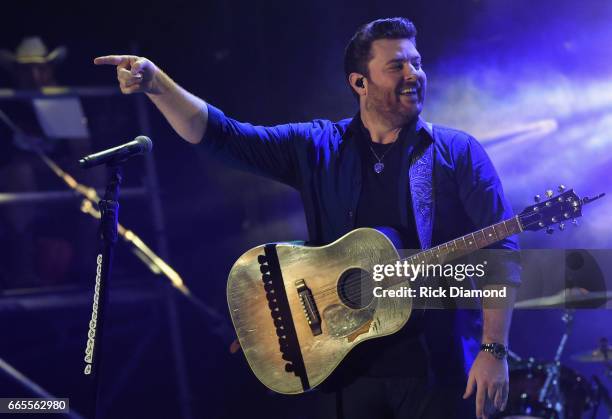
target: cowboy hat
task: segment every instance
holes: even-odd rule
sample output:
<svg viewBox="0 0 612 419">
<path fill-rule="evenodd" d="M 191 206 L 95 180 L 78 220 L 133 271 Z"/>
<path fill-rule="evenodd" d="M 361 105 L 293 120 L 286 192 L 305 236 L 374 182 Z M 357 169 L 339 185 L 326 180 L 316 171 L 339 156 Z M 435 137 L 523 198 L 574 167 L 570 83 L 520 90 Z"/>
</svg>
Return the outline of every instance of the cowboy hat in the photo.
<svg viewBox="0 0 612 419">
<path fill-rule="evenodd" d="M 57 47 L 53 51 L 49 52 L 46 46 L 40 37 L 25 37 L 17 47 L 15 53 L 9 51 L 4 49 L 0 51 L 0 65 L 25 64 L 41 64 L 58 62 L 64 59 L 67 54 L 67 48 L 64 46 Z"/>
</svg>

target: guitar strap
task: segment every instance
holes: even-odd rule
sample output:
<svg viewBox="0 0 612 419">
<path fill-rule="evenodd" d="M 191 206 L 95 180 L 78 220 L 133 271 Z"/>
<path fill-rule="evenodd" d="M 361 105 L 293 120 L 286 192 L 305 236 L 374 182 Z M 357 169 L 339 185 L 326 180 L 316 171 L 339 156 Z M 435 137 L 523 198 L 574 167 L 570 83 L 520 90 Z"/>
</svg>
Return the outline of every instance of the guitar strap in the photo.
<svg viewBox="0 0 612 419">
<path fill-rule="evenodd" d="M 409 171 L 409 178 L 412 206 L 417 232 L 422 249 L 427 249 L 431 247 L 434 213 L 435 209 L 433 172 L 434 162 L 434 150 L 433 141 L 420 141 L 415 148 L 412 154 Z M 430 123 L 426 123 L 429 129 L 433 137 L 433 128 Z"/>
</svg>

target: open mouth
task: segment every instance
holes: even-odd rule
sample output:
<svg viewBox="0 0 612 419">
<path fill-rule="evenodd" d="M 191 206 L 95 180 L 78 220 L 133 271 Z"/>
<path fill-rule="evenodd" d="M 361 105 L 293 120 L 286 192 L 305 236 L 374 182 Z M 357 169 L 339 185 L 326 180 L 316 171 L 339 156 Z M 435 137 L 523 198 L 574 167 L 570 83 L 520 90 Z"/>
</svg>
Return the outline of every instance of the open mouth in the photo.
<svg viewBox="0 0 612 419">
<path fill-rule="evenodd" d="M 416 95 L 417 93 L 417 88 L 415 87 L 409 87 L 401 90 L 400 91 L 400 95 Z"/>
<path fill-rule="evenodd" d="M 415 86 L 408 86 L 410 87 L 405 87 L 400 90 L 399 93 L 400 96 L 403 96 L 415 102 L 419 100 L 419 89 Z"/>
<path fill-rule="evenodd" d="M 405 87 L 399 91 L 399 95 L 400 97 L 404 97 L 410 101 L 410 102 L 415 103 L 419 102 L 419 90 L 416 86 L 413 86 L 409 87 Z"/>
</svg>

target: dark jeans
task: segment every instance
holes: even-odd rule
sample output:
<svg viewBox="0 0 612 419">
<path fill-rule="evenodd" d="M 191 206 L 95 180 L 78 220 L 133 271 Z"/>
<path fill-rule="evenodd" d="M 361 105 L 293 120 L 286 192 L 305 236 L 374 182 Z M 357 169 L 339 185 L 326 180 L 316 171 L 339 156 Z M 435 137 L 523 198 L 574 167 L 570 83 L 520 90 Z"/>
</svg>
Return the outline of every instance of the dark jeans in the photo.
<svg viewBox="0 0 612 419">
<path fill-rule="evenodd" d="M 312 419 L 468 419 L 475 418 L 474 401 L 473 397 L 467 400 L 461 399 L 466 387 L 454 385 L 440 385 L 436 386 L 428 385 L 427 381 L 417 378 L 409 378 L 391 377 L 387 378 L 369 377 L 361 377 L 336 392 L 325 393 L 321 391 L 315 391 L 304 396 L 305 408 L 313 413 Z"/>
</svg>

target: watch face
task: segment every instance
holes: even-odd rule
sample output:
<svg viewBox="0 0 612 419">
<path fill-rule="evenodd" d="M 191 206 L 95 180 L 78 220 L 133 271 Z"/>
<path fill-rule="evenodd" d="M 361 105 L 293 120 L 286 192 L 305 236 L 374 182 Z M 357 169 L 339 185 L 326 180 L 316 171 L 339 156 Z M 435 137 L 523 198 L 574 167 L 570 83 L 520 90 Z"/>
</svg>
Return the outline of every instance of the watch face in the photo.
<svg viewBox="0 0 612 419">
<path fill-rule="evenodd" d="M 495 357 L 500 359 L 506 356 L 507 351 L 506 350 L 505 346 L 501 344 L 494 344 L 493 349 L 493 353 Z"/>
<path fill-rule="evenodd" d="M 488 352 L 496 358 L 498 359 L 502 359 L 506 357 L 508 352 L 508 350 L 504 344 L 498 343 L 489 343 L 487 344 L 482 344 L 481 346 L 481 350 Z"/>
</svg>

